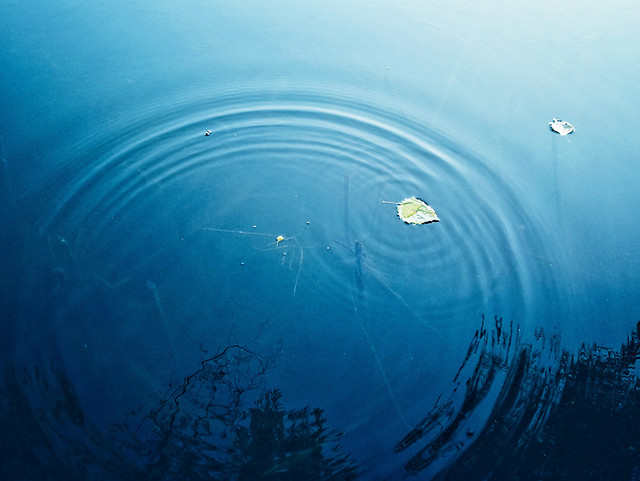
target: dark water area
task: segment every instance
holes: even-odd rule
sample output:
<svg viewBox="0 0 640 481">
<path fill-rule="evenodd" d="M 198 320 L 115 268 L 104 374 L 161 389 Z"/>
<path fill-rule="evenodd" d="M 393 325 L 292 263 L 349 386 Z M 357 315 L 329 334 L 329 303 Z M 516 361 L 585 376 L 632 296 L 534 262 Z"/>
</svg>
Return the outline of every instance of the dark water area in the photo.
<svg viewBox="0 0 640 481">
<path fill-rule="evenodd" d="M 588 6 L 575 2 L 517 5 L 499 0 L 475 7 L 464 2 L 431 3 L 243 2 L 60 2 L 47 5 L 9 0 L 0 19 L 0 246 L 4 256 L 0 272 L 0 480 L 253 479 L 452 479 L 640 479 L 637 361 L 640 354 L 640 249 L 637 241 L 640 171 L 636 167 L 640 142 L 635 134 L 640 96 L 635 82 L 638 8 L 627 1 Z M 441 222 L 420 226 L 403 224 L 391 203 L 415 195 L 434 207 Z M 549 129 L 553 117 L 572 123 L 576 132 L 562 137 Z"/>
</svg>

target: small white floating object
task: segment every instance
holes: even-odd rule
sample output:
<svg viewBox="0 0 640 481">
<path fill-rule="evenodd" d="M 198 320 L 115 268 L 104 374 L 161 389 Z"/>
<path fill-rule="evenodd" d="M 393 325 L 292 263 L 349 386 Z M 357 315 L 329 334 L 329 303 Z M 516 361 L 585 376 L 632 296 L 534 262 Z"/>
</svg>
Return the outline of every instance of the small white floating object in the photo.
<svg viewBox="0 0 640 481">
<path fill-rule="evenodd" d="M 207 130 L 204 135 L 206 136 L 210 136 L 211 132 L 211 130 Z"/>
<path fill-rule="evenodd" d="M 559 120 L 561 119 L 554 118 L 549 124 L 551 130 L 563 136 L 570 134 L 575 131 L 574 127 L 566 121 Z"/>
</svg>

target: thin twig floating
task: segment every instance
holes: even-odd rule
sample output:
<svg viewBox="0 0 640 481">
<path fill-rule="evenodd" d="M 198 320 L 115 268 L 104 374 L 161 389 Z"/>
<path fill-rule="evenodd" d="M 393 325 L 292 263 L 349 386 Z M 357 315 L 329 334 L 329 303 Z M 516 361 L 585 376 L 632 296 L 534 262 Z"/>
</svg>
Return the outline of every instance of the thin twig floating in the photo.
<svg viewBox="0 0 640 481">
<path fill-rule="evenodd" d="M 202 231 L 203 230 L 226 233 L 257 236 L 268 237 L 276 240 L 275 241 L 267 245 L 270 246 L 274 245 L 279 246 L 279 242 L 294 240 L 299 237 L 305 233 L 309 226 L 309 222 L 307 222 L 306 225 L 302 231 L 295 235 L 290 237 L 286 237 L 282 235 L 278 235 L 269 233 L 265 233 L 253 231 L 234 230 L 228 229 L 222 229 L 210 227 L 202 227 Z"/>
<path fill-rule="evenodd" d="M 303 235 L 309 227 L 310 222 L 308 220 L 303 230 L 295 235 L 286 237 L 281 234 L 279 235 L 253 231 L 234 230 L 228 229 L 222 229 L 211 227 L 202 227 L 202 230 L 224 233 L 243 235 L 250 235 L 271 238 L 276 240 L 266 245 L 267 249 L 257 249 L 261 251 L 270 250 L 275 246 L 276 249 L 286 248 L 286 246 L 280 246 L 280 243 L 285 242 L 290 244 L 294 250 L 299 250 L 298 269 L 293 290 L 293 296 L 295 297 L 303 263 L 304 252 L 302 246 L 298 243 L 297 238 Z M 286 256 L 286 252 L 283 253 L 282 265 L 284 265 L 284 260 Z M 293 257 L 289 263 L 289 267 L 290 271 L 293 261 Z"/>
</svg>

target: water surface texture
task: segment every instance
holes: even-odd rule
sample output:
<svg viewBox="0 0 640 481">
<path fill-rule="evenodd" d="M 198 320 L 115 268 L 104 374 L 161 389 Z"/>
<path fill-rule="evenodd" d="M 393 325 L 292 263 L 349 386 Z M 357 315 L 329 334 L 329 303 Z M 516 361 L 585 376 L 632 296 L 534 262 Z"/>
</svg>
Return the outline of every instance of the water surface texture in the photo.
<svg viewBox="0 0 640 481">
<path fill-rule="evenodd" d="M 0 475 L 3 479 L 96 480 L 147 479 L 361 479 L 636 479 L 640 478 L 639 391 L 635 369 L 640 350 L 639 168 L 637 57 L 639 7 L 625 0 L 598 4 L 544 1 L 529 5 L 498 0 L 477 6 L 468 2 L 178 2 L 5 2 L 0 25 L 0 154 L 1 288 Z M 441 222 L 419 226 L 403 224 L 390 203 L 416 195 L 435 209 Z M 563 137 L 548 129 L 553 117 L 572 123 L 576 132 Z"/>
</svg>

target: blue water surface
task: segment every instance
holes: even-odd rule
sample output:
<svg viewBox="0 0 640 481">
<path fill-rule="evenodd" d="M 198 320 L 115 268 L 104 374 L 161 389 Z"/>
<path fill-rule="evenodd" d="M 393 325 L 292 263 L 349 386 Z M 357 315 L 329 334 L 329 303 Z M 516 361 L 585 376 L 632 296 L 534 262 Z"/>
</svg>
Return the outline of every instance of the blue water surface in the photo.
<svg viewBox="0 0 640 481">
<path fill-rule="evenodd" d="M 572 428 L 556 423 L 583 366 L 597 370 L 583 379 L 615 373 L 617 381 L 606 384 L 619 406 L 636 406 L 635 323 L 640 319 L 638 7 L 631 2 L 5 2 L 0 22 L 0 189 L 3 262 L 2 279 L 2 440 L 16 449 L 5 449 L 1 472 L 7 479 L 476 479 L 462 471 L 486 458 L 492 420 L 513 427 L 519 438 L 500 448 L 495 464 L 475 471 L 478 480 L 520 473 L 522 479 L 553 479 L 559 468 L 538 463 L 536 443 L 545 436 L 571 436 Z M 594 456 L 593 480 L 640 476 L 637 435 L 626 436 L 617 454 L 621 472 Z M 420 226 L 403 224 L 393 205 L 411 195 L 426 200 L 441 222 Z M 576 476 L 583 445 L 564 457 L 565 476 Z M 554 118 L 570 121 L 576 131 L 567 137 L 553 133 L 547 124 Z M 519 401 L 536 409 L 525 430 Z M 579 420 L 600 432 L 596 417 Z M 590 409 L 607 410 L 591 396 Z M 540 442 L 546 457 L 557 448 Z M 622 421 L 622 411 L 606 411 Z"/>
</svg>

